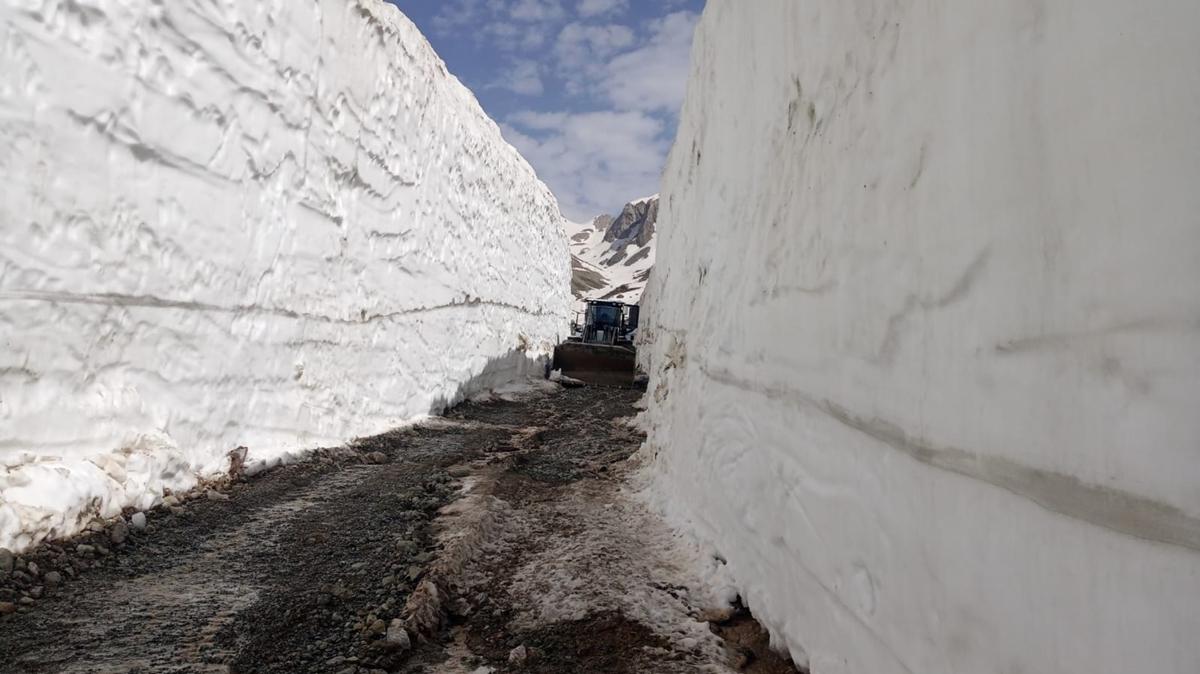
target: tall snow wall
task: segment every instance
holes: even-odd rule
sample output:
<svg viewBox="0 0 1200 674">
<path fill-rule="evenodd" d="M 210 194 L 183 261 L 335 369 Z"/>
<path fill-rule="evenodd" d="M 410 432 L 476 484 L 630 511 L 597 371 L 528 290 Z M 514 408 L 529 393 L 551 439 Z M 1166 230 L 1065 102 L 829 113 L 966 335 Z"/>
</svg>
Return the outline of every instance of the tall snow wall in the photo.
<svg viewBox="0 0 1200 674">
<path fill-rule="evenodd" d="M 1168 1 L 1069 0 L 1005 2 L 710 0 L 697 32 L 687 101 L 664 183 L 657 264 L 644 303 L 644 356 L 650 372 L 649 449 L 664 505 L 715 546 L 747 602 L 782 644 L 819 674 L 920 674 L 1200 672 L 1200 188 L 1200 3 Z"/>
<path fill-rule="evenodd" d="M 553 196 L 407 19 L 379 0 L 183 0 L 136 2 L 109 0 L 9 0 L 0 7 L 0 412 L 0 547 L 22 549 L 47 534 L 64 535 L 94 514 L 113 515 L 122 506 L 146 507 L 161 497 L 163 487 L 186 488 L 199 477 L 227 469 L 229 449 L 246 445 L 252 462 L 380 431 L 434 411 L 475 388 L 514 377 L 567 331 L 570 268 L 561 216 Z"/>
</svg>

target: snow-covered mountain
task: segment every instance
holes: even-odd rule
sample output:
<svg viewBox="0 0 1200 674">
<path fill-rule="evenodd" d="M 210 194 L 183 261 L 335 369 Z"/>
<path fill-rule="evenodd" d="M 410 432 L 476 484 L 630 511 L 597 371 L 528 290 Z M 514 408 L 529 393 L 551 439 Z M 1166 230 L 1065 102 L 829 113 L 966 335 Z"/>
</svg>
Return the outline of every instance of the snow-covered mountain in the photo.
<svg viewBox="0 0 1200 674">
<path fill-rule="evenodd" d="M 594 299 L 605 299 L 630 303 L 638 303 L 655 261 L 655 230 L 659 207 L 658 194 L 627 203 L 618 216 L 600 215 L 590 223 L 566 223 L 573 268 L 572 290 L 577 300 Z"/>
</svg>

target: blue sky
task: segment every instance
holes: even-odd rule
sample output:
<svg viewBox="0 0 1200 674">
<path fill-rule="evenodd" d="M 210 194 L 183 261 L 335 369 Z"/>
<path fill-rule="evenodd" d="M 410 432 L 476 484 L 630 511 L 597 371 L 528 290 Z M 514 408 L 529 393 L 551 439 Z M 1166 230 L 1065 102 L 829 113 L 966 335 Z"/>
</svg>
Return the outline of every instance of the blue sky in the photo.
<svg viewBox="0 0 1200 674">
<path fill-rule="evenodd" d="M 524 154 L 556 195 L 567 218 L 584 222 L 601 213 L 615 213 L 628 201 L 657 192 L 661 171 L 675 134 L 678 112 L 685 90 L 692 33 L 705 0 L 390 0 L 417 24 L 454 74 L 472 89 L 489 115 L 499 123 L 507 139 Z"/>
</svg>

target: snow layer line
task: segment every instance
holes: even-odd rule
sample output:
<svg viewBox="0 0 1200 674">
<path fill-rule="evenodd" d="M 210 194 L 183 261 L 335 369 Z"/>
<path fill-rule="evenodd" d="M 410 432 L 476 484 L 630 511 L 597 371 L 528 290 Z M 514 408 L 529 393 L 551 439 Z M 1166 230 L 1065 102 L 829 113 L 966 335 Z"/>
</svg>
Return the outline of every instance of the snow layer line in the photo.
<svg viewBox="0 0 1200 674">
<path fill-rule="evenodd" d="M 652 380 L 646 421 L 658 499 L 671 515 L 713 545 L 756 615 L 815 673 L 1200 672 L 1200 490 L 1200 269 L 1199 190 L 1200 41 L 1200 5 L 1159 0 L 1135 6 L 1113 0 L 991 3 L 872 0 L 851 3 L 709 0 L 695 40 L 688 96 L 663 185 L 656 267 L 643 298 L 642 358 Z"/>
<path fill-rule="evenodd" d="M 0 7 L 0 171 L 6 180 L 0 201 L 0 547 L 23 549 L 47 535 L 67 535 L 90 517 L 153 504 L 165 488 L 180 489 L 227 467 L 229 449 L 247 445 L 251 462 L 272 462 L 309 447 L 378 432 L 433 412 L 475 390 L 520 376 L 567 331 L 570 270 L 562 219 L 553 196 L 407 19 L 380 0 L 120 2 L 116 0 L 15 0 Z"/>
</svg>

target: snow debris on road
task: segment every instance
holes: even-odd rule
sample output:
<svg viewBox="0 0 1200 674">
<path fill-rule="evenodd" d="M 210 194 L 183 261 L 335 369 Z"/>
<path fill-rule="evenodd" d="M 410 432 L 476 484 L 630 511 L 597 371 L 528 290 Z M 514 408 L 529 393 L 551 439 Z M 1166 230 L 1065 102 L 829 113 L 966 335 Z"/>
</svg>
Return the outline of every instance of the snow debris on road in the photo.
<svg viewBox="0 0 1200 674">
<path fill-rule="evenodd" d="M 627 462 L 643 437 L 628 423 L 637 392 L 593 388 L 565 390 L 544 402 L 526 401 L 527 408 L 500 408 L 491 422 L 510 429 L 512 439 L 490 460 L 474 463 L 463 483 L 464 496 L 444 509 L 437 522 L 441 555 L 426 579 L 430 591 L 413 593 L 407 625 L 429 636 L 448 623 L 456 624 L 454 643 L 447 652 L 452 660 L 483 657 L 492 663 L 539 671 L 611 671 L 602 663 L 630 672 L 730 672 L 738 657 L 709 623 L 713 616 L 726 616 L 737 597 L 723 571 L 723 565 L 688 537 L 679 535 L 645 504 L 638 492 L 645 487 L 635 464 Z M 781 662 L 779 668 L 765 671 L 796 671 Z M 576 650 L 577 641 L 591 644 Z"/>
</svg>

